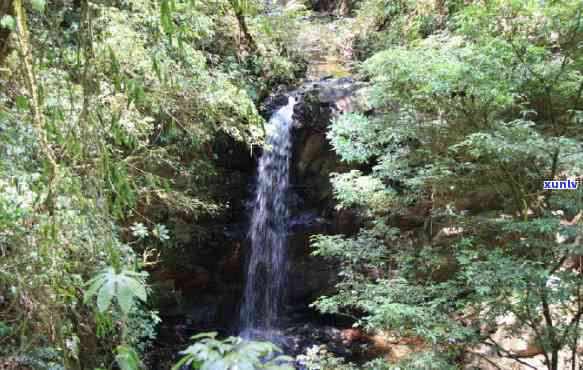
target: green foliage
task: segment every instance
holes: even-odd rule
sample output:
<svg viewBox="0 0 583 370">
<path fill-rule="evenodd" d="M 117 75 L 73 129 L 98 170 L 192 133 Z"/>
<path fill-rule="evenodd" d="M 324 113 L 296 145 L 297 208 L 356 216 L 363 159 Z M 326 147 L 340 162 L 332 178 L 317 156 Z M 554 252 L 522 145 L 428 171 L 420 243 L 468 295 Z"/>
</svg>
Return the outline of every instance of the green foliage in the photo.
<svg viewBox="0 0 583 370">
<path fill-rule="evenodd" d="M 320 236 L 313 238 L 316 254 L 341 260 L 343 278 L 337 295 L 318 299 L 316 306 L 324 312 L 347 314 L 370 331 L 387 331 L 403 337 L 414 336 L 431 345 L 432 350 L 409 357 L 399 368 L 422 368 L 458 366 L 460 353 L 471 357 L 471 348 L 485 344 L 511 358 L 516 357 L 500 338 L 505 335 L 524 338 L 542 351 L 549 370 L 576 366 L 580 360 L 563 354 L 574 351 L 583 332 L 579 324 L 582 276 L 570 261 L 581 253 L 583 192 L 579 190 L 546 192 L 543 188 L 543 180 L 579 180 L 583 177 L 582 127 L 576 119 L 582 100 L 581 49 L 577 46 L 583 37 L 581 2 L 569 1 L 560 3 L 499 1 L 482 5 L 452 6 L 439 31 L 405 41 L 400 35 L 384 45 L 362 64 L 362 72 L 372 81 L 369 95 L 376 112 L 370 118 L 350 113 L 335 120 L 327 135 L 343 161 L 365 165 L 369 169 L 333 175 L 332 180 L 339 206 L 357 208 L 366 220 L 364 228 L 355 236 Z M 410 21 L 422 13 L 409 13 L 422 6 L 403 3 L 385 4 L 391 22 Z M 512 318 L 512 325 L 501 325 L 502 318 Z"/>
<path fill-rule="evenodd" d="M 31 0 L 31 4 L 33 9 L 39 12 L 42 12 L 44 9 L 46 4 L 45 0 Z"/>
<path fill-rule="evenodd" d="M 402 45 L 410 43 L 449 27 L 451 22 L 448 16 L 455 12 L 462 7 L 463 2 L 459 0 L 429 1 L 422 1 L 401 0 L 397 1 L 377 0 L 368 0 L 360 2 L 356 15 L 356 44 L 359 49 L 359 56 L 367 58 L 377 51 L 397 45 Z"/>
<path fill-rule="evenodd" d="M 358 369 L 373 370 L 414 370 L 418 369 L 431 370 L 452 370 L 457 367 L 448 364 L 444 357 L 433 353 L 422 353 L 407 360 L 394 364 L 383 358 L 379 358 L 360 365 L 347 362 L 342 358 L 336 357 L 332 354 L 323 346 L 312 346 L 306 350 L 306 354 L 298 356 L 298 362 L 308 370 L 354 370 Z"/>
<path fill-rule="evenodd" d="M 14 30 L 16 26 L 15 20 L 14 17 L 13 17 L 9 15 L 5 15 L 0 18 L 0 26 L 7 29 Z"/>
<path fill-rule="evenodd" d="M 263 142 L 263 122 L 255 106 L 275 84 L 289 82 L 301 68 L 294 62 L 301 60 L 292 50 L 282 51 L 282 32 L 267 29 L 266 24 L 288 21 L 288 30 L 297 25 L 295 12 L 272 19 L 259 12 L 260 4 L 249 0 L 244 9 L 262 55 L 249 55 L 241 52 L 238 27 L 226 1 L 210 2 L 133 0 L 128 2 L 104 3 L 86 1 L 70 4 L 33 0 L 24 2 L 27 34 L 10 33 L 0 72 L 0 172 L 0 316 L 2 339 L 0 367 L 5 367 L 4 359 L 39 357 L 29 348 L 50 348 L 55 352 L 49 364 L 69 368 L 111 368 L 117 355 L 119 367 L 133 368 L 155 336 L 158 315 L 147 306 L 145 278 L 136 269 L 154 264 L 147 256 L 173 257 L 174 231 L 168 220 L 179 215 L 193 221 L 218 215 L 228 209 L 215 184 L 218 172 L 214 164 L 219 153 L 212 152 L 216 136 L 229 136 L 251 148 Z M 22 64 L 21 41 L 30 44 L 32 77 Z M 15 17 L 2 13 L 0 26 L 16 32 Z M 52 153 L 59 177 L 54 180 L 46 153 Z M 198 241 L 205 242 L 206 234 L 201 233 Z"/>
<path fill-rule="evenodd" d="M 357 113 L 348 113 L 339 117 L 330 129 L 327 134 L 334 149 L 337 152 L 342 156 L 342 160 L 347 162 L 364 163 L 371 157 L 383 153 L 378 149 L 385 143 L 391 140 L 391 136 L 387 137 L 380 136 L 379 134 L 383 133 L 383 126 L 375 122 L 371 122 L 365 117 Z"/>
<path fill-rule="evenodd" d="M 329 353 L 324 346 L 312 346 L 306 350 L 306 354 L 298 356 L 298 362 L 308 370 L 354 370 L 358 368 L 351 363 L 347 363 L 341 358 L 336 357 Z"/>
<path fill-rule="evenodd" d="M 124 346 L 118 346 L 116 349 L 117 354 L 115 358 L 120 370 L 138 370 L 140 367 L 141 361 L 140 363 L 139 357 L 136 351 L 130 347 Z"/>
<path fill-rule="evenodd" d="M 139 239 L 143 239 L 147 238 L 150 234 L 150 232 L 144 224 L 139 222 L 135 222 L 130 228 L 133 236 Z M 169 232 L 165 225 L 161 224 L 156 224 L 151 231 L 151 235 L 163 242 L 170 239 Z"/>
<path fill-rule="evenodd" d="M 210 370 L 213 369 L 259 369 L 290 370 L 294 368 L 290 363 L 294 359 L 287 356 L 277 355 L 282 351 L 276 346 L 268 342 L 247 341 L 237 337 L 232 337 L 222 340 L 215 339 L 217 333 L 203 333 L 193 336 L 191 340 L 198 340 L 195 344 L 191 345 L 185 350 L 180 353 L 185 356 L 173 367 L 173 370 L 177 370 L 183 366 L 187 366 L 194 369 Z"/>
<path fill-rule="evenodd" d="M 149 234 L 149 230 L 145 227 L 143 223 L 140 223 L 136 222 L 130 227 L 131 233 L 132 231 L 132 236 L 136 237 L 140 239 L 146 238 Z"/>
<path fill-rule="evenodd" d="M 88 282 L 89 286 L 85 294 L 84 303 L 87 304 L 96 298 L 97 302 L 97 309 L 102 313 L 107 311 L 110 307 L 114 296 L 121 311 L 124 315 L 128 315 L 130 311 L 134 306 L 136 299 L 146 303 L 147 296 L 146 289 L 143 283 L 144 273 L 140 273 L 125 270 L 117 273 L 113 267 L 107 267 Z"/>
</svg>

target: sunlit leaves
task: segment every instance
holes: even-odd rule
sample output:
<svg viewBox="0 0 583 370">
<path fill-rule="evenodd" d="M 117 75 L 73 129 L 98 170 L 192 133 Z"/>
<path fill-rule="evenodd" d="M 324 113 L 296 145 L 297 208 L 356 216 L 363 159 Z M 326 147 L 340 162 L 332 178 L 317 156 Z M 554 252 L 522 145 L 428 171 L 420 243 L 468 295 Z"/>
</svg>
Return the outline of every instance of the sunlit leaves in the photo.
<svg viewBox="0 0 583 370">
<path fill-rule="evenodd" d="M 436 113 L 440 111 L 451 114 L 472 114 L 478 111 L 484 116 L 511 105 L 514 101 L 514 91 L 515 70 L 503 59 L 511 57 L 510 46 L 478 47 L 458 37 L 435 36 L 422 41 L 416 48 L 394 48 L 380 52 L 367 60 L 363 67 L 365 72 L 378 78 L 379 83 L 375 89 L 375 97 L 383 101 L 415 104 L 418 110 Z M 488 116 L 480 118 L 487 120 Z"/>
<path fill-rule="evenodd" d="M 338 199 L 340 208 L 348 208 L 352 206 L 358 206 L 370 208 L 372 212 L 377 211 L 381 211 L 389 209 L 394 193 L 391 189 L 387 189 L 379 178 L 363 174 L 356 170 L 341 174 L 334 174 L 331 180 L 333 185 L 336 198 Z"/>
<path fill-rule="evenodd" d="M 159 239 L 161 241 L 165 241 L 169 239 L 170 239 L 169 232 L 165 225 L 161 224 L 156 224 L 152 231 L 152 235 Z"/>
<path fill-rule="evenodd" d="M 409 43 L 401 38 L 374 53 L 361 67 L 372 83 L 373 119 L 348 114 L 334 121 L 329 133 L 332 145 L 342 159 L 362 164 L 361 171 L 344 173 L 331 178 L 340 207 L 357 209 L 364 218 L 366 232 L 379 223 L 397 226 L 405 239 L 383 238 L 362 231 L 354 237 L 320 236 L 312 239 L 318 255 L 335 257 L 342 262 L 341 282 L 336 296 L 320 298 L 315 306 L 326 313 L 364 312 L 359 323 L 373 330 L 397 331 L 408 336 L 414 333 L 440 348 L 436 354 L 444 354 L 451 338 L 468 346 L 483 341 L 481 327 L 485 323 L 511 337 L 534 331 L 533 341 L 548 353 L 567 347 L 575 351 L 574 342 L 552 342 L 552 336 L 576 338 L 582 334 L 573 320 L 583 281 L 578 271 L 565 267 L 580 239 L 581 225 L 577 225 L 583 202 L 582 191 L 543 191 L 543 180 L 582 178 L 582 131 L 576 120 L 581 99 L 581 48 L 583 3 L 575 1 L 560 2 L 497 0 L 484 4 L 452 5 L 440 31 Z M 390 25 L 383 35 L 388 40 L 407 22 L 416 38 L 414 23 L 419 16 L 421 5 L 407 4 L 385 19 Z M 501 316 L 517 318 L 511 328 L 498 327 Z M 460 327 L 459 318 L 475 312 L 481 317 Z M 546 304 L 551 320 L 541 322 L 542 309 Z M 377 261 L 384 259 L 394 261 L 394 271 Z M 382 2 L 368 1 L 362 11 L 368 11 Z"/>
<path fill-rule="evenodd" d="M 177 370 L 184 366 L 196 369 L 214 370 L 235 368 L 252 370 L 257 369 L 286 370 L 291 370 L 295 368 L 290 364 L 294 359 L 287 356 L 277 355 L 282 352 L 276 345 L 266 342 L 247 341 L 241 338 L 235 337 L 230 337 L 221 341 L 216 338 L 217 333 L 202 333 L 194 336 L 190 339 L 197 341 L 185 350 L 180 353 L 184 356 L 172 369 Z"/>
<path fill-rule="evenodd" d="M 27 97 L 22 95 L 20 95 L 15 98 L 16 105 L 19 109 L 24 111 L 29 109 L 29 102 Z"/>
<path fill-rule="evenodd" d="M 386 130 L 382 122 L 372 121 L 362 115 L 354 113 L 349 113 L 341 116 L 334 121 L 327 133 L 327 137 L 330 141 L 333 147 L 341 156 L 343 161 L 349 162 L 364 163 L 370 158 L 381 154 L 383 146 L 387 144 L 395 136 Z"/>
<path fill-rule="evenodd" d="M 162 27 L 168 35 L 172 35 L 175 30 L 175 26 L 172 18 L 171 11 L 171 6 L 174 2 L 166 0 L 162 0 L 160 8 L 160 19 Z"/>
<path fill-rule="evenodd" d="M 30 0 L 32 5 L 33 9 L 39 12 L 41 12 L 44 10 L 46 3 L 46 1 L 44 0 Z"/>
<path fill-rule="evenodd" d="M 0 27 L 6 28 L 11 30 L 15 30 L 16 24 L 15 18 L 9 15 L 5 15 L 0 18 Z"/>
</svg>

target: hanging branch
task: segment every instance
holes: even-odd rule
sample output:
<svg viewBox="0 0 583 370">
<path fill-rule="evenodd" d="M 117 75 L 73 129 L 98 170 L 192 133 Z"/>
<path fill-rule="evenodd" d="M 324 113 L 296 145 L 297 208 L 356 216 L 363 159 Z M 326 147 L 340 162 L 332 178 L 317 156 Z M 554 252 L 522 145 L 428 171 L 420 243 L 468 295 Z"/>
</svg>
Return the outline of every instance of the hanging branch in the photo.
<svg viewBox="0 0 583 370">
<path fill-rule="evenodd" d="M 46 205 L 51 215 L 54 210 L 54 196 L 59 174 L 59 168 L 52 150 L 48 142 L 45 127 L 44 116 L 41 109 L 36 80 L 33 67 L 33 63 L 28 34 L 25 10 L 21 0 L 14 0 L 14 11 L 16 19 L 16 32 L 20 55 L 21 53 L 22 66 L 25 83 L 29 94 L 30 108 L 33 118 L 33 126 L 37 136 L 41 150 L 49 164 L 49 174 L 47 183 L 48 187 L 48 193 L 46 201 Z"/>
<path fill-rule="evenodd" d="M 80 124 L 85 126 L 89 124 L 88 119 L 91 102 L 91 98 L 94 92 L 93 69 L 93 61 L 95 58 L 93 47 L 93 32 L 91 12 L 89 2 L 88 0 L 82 0 L 81 5 L 81 23 L 79 35 L 79 43 L 82 50 L 84 61 L 84 65 L 81 82 L 83 89 L 83 105 L 80 117 Z"/>
</svg>

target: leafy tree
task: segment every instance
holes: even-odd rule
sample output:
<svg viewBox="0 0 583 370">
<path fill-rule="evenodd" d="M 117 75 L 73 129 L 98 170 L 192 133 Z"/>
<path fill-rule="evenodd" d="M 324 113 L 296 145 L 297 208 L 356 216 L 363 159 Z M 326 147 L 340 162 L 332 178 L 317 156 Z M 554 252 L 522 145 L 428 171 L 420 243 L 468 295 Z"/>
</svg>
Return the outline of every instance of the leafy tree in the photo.
<svg viewBox="0 0 583 370">
<path fill-rule="evenodd" d="M 0 367 L 46 362 L 70 369 L 111 367 L 115 358 L 120 367 L 134 368 L 154 335 L 158 317 L 145 302 L 144 283 L 138 269 L 152 264 L 148 256 L 172 253 L 171 228 L 164 225 L 168 214 L 180 214 L 195 220 L 220 214 L 227 209 L 212 185 L 218 174 L 212 145 L 217 135 L 228 135 L 250 147 L 262 143 L 264 122 L 254 105 L 277 83 L 290 80 L 300 68 L 290 61 L 292 52 L 281 55 L 275 34 L 267 34 L 262 27 L 250 29 L 263 55 L 239 55 L 237 19 L 227 12 L 228 2 L 209 2 L 132 0 L 128 2 L 52 1 L 3 1 L 0 5 L 0 228 L 0 293 Z M 268 24 L 263 15 L 246 13 L 249 24 Z M 82 305 L 84 296 L 99 306 Z"/>
<path fill-rule="evenodd" d="M 403 336 L 418 336 L 431 345 L 435 354 L 457 367 L 483 354 L 476 350 L 480 344 L 489 346 L 503 358 L 532 366 L 524 357 L 540 354 L 547 369 L 577 368 L 581 361 L 577 352 L 580 345 L 581 289 L 583 280 L 577 260 L 582 248 L 580 215 L 583 203 L 582 189 L 567 191 L 544 191 L 543 180 L 582 179 L 581 102 L 583 57 L 578 46 L 583 35 L 581 2 L 518 2 L 499 0 L 486 5 L 472 4 L 460 8 L 447 19 L 447 28 L 432 35 L 380 51 L 363 63 L 362 70 L 371 80 L 370 96 L 375 116 L 347 115 L 340 117 L 329 130 L 330 141 L 343 160 L 362 165 L 363 170 L 337 175 L 332 179 L 340 207 L 357 207 L 368 220 L 358 236 L 320 236 L 314 239 L 317 254 L 342 259 L 344 279 L 336 296 L 322 298 L 315 304 L 324 312 L 340 312 L 358 317 L 358 323 L 373 331 L 390 330 Z M 512 351 L 499 334 L 525 338 L 530 344 L 525 352 Z"/>
</svg>

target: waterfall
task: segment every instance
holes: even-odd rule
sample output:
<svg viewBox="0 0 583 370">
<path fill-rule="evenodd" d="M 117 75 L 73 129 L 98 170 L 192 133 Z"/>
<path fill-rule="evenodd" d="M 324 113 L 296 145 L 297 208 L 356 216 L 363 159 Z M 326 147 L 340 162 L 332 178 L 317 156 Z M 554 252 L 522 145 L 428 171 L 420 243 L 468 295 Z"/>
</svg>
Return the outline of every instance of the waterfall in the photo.
<svg viewBox="0 0 583 370">
<path fill-rule="evenodd" d="M 243 337 L 258 337 L 271 338 L 273 329 L 277 327 L 282 296 L 286 274 L 285 263 L 289 212 L 288 205 L 290 163 L 292 146 L 291 134 L 293 122 L 292 118 L 295 98 L 289 97 L 287 105 L 280 108 L 271 117 L 268 124 L 267 144 L 258 164 L 257 180 L 249 234 L 251 249 L 240 316 L 240 332 Z"/>
</svg>

